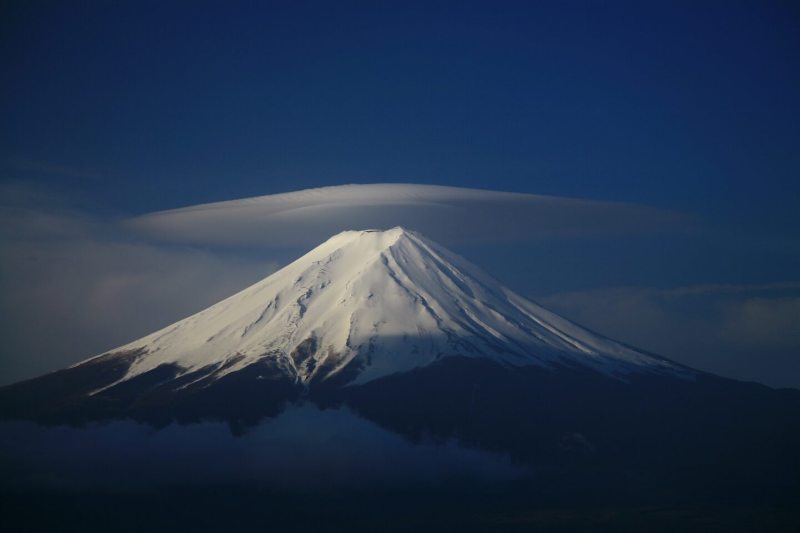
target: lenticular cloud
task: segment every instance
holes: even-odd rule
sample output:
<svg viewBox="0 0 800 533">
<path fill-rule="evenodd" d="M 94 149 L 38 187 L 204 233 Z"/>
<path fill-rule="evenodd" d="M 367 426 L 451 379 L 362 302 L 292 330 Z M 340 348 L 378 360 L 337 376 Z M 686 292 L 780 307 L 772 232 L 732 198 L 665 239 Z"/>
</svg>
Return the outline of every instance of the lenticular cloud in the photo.
<svg viewBox="0 0 800 533">
<path fill-rule="evenodd" d="M 672 212 L 638 205 L 442 186 L 403 184 L 368 184 L 326 187 L 194 206 L 148 214 L 131 219 L 127 223 L 140 232 L 170 241 L 230 245 L 306 245 L 320 242 L 333 233 L 352 228 L 385 228 L 399 225 L 422 232 L 436 240 L 447 243 L 513 241 L 552 237 L 584 236 L 634 231 L 670 229 L 685 223 L 684 216 Z"/>
</svg>

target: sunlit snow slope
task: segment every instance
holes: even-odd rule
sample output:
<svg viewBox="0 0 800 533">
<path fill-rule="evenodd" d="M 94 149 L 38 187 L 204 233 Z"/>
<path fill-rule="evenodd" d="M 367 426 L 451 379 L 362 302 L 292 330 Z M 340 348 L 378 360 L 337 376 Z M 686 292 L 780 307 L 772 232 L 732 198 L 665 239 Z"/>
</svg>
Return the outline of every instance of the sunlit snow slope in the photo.
<svg viewBox="0 0 800 533">
<path fill-rule="evenodd" d="M 632 372 L 690 372 L 670 362 L 640 352 L 590 332 L 546 310 L 507 289 L 461 257 L 411 231 L 398 227 L 388 230 L 347 231 L 334 236 L 284 268 L 252 286 L 184 320 L 110 352 L 140 353 L 122 381 L 166 364 L 176 364 L 187 372 L 211 366 L 220 368 L 217 378 L 245 367 L 262 358 L 272 358 L 291 376 L 303 384 L 322 381 L 347 369 L 356 384 L 426 365 L 446 356 L 487 357 L 511 366 L 564 364 L 584 366 L 620 378 Z"/>
</svg>

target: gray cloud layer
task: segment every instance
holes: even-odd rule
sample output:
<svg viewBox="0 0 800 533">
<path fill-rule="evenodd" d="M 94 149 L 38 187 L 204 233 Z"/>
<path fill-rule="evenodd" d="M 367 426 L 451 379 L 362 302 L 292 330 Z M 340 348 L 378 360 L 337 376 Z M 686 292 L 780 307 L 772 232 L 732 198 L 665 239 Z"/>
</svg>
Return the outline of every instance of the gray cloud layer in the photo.
<svg viewBox="0 0 800 533">
<path fill-rule="evenodd" d="M 688 217 L 672 212 L 632 204 L 601 202 L 557 197 L 427 185 L 399 184 L 369 184 L 336 186 L 201 205 L 149 214 L 129 220 L 129 225 L 145 234 L 162 239 L 184 242 L 236 245 L 246 244 L 313 245 L 340 231 L 352 229 L 385 228 L 401 225 L 419 231 L 433 239 L 445 243 L 514 241 L 546 237 L 583 236 L 623 232 L 671 229 L 689 224 Z"/>
<path fill-rule="evenodd" d="M 57 196 L 17 184 L 0 187 L 0 295 L 0 336 L 3 340 L 0 350 L 0 385 L 57 369 L 146 334 L 205 307 L 262 278 L 276 269 L 274 262 L 182 246 L 167 246 L 131 238 L 112 219 L 97 217 L 72 208 Z"/>
<path fill-rule="evenodd" d="M 662 289 L 624 287 L 555 294 L 538 300 L 553 310 L 606 335 L 701 369 L 744 380 L 755 380 L 775 386 L 800 387 L 800 282 L 762 285 L 708 285 Z"/>
</svg>

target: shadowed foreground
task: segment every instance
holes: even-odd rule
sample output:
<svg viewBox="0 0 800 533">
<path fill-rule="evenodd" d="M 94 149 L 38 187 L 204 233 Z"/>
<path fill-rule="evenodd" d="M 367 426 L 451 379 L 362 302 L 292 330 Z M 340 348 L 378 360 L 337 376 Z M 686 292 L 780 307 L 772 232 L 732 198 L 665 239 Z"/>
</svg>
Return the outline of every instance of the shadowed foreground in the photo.
<svg viewBox="0 0 800 533">
<path fill-rule="evenodd" d="M 401 492 L 350 492 L 323 497 L 277 495 L 265 490 L 246 490 L 222 486 L 215 488 L 138 493 L 3 493 L 0 526 L 7 531 L 218 531 L 453 531 L 605 531 L 656 532 L 689 531 L 749 531 L 794 532 L 800 525 L 798 506 L 786 502 L 769 504 L 733 502 L 701 504 L 623 505 L 610 502 L 534 503 L 535 494 L 526 493 L 523 487 L 508 487 L 504 490 L 444 491 L 417 490 Z"/>
</svg>

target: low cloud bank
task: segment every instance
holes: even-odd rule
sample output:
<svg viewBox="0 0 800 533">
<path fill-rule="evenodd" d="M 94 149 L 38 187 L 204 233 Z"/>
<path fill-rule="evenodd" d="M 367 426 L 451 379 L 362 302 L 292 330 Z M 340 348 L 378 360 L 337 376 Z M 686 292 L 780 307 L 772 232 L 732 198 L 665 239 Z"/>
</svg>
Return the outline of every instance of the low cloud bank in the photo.
<svg viewBox="0 0 800 533">
<path fill-rule="evenodd" d="M 313 406 L 291 407 L 277 418 L 265 421 L 244 435 L 236 438 L 223 423 L 206 423 L 183 426 L 173 425 L 158 431 L 132 422 L 118 422 L 82 429 L 67 427 L 48 428 L 29 423 L 0 423 L 0 466 L 4 473 L 0 486 L 15 488 L 49 488 L 67 490 L 115 489 L 132 490 L 174 485 L 187 486 L 250 484 L 278 490 L 312 492 L 349 488 L 388 487 L 419 483 L 432 484 L 464 481 L 495 482 L 516 479 L 527 474 L 506 456 L 463 447 L 453 441 L 443 444 L 415 444 L 343 409 L 322 411 Z"/>
</svg>

